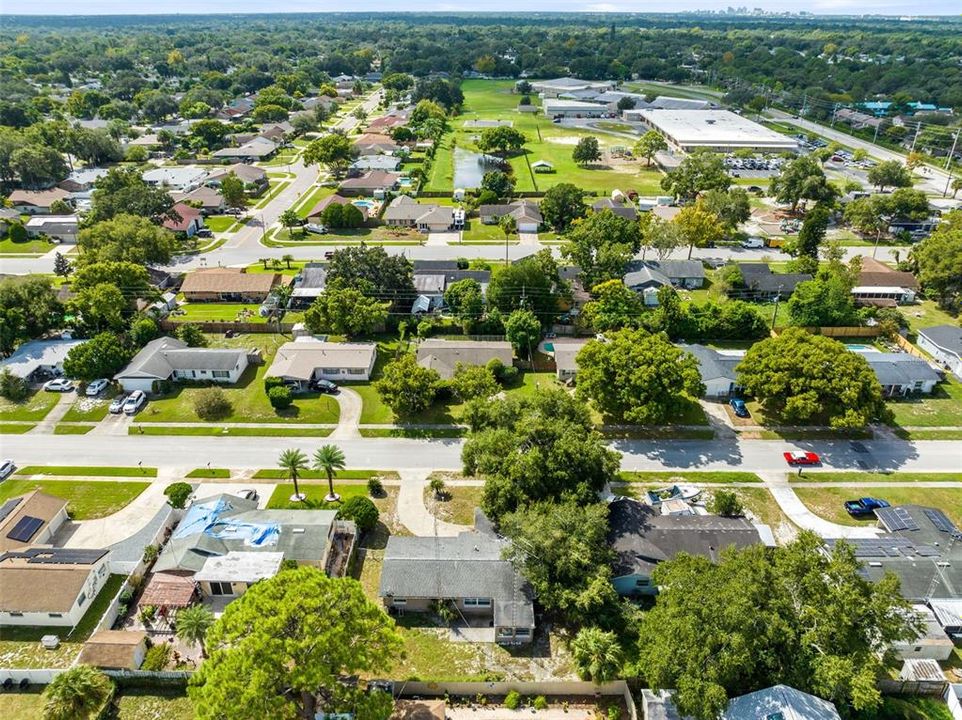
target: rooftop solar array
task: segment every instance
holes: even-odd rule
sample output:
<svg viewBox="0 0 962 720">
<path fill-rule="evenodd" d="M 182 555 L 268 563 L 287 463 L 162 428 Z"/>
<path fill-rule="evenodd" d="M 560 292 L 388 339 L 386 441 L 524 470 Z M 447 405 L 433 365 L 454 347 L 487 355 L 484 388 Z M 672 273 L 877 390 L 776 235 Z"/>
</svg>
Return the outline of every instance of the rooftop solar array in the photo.
<svg viewBox="0 0 962 720">
<path fill-rule="evenodd" d="M 96 561 L 104 554 L 105 550 L 77 549 L 71 549 L 57 548 L 55 549 L 37 549 L 37 552 L 32 553 L 28 559 L 28 563 L 35 564 L 89 564 Z"/>
<path fill-rule="evenodd" d="M 940 510 L 932 508 L 924 508 L 923 512 L 938 530 L 952 534 L 958 534 L 959 530 L 949 518 Z"/>
<path fill-rule="evenodd" d="M 42 519 L 30 516 L 24 516 L 19 520 L 11 531 L 7 534 L 7 538 L 14 541 L 26 543 L 30 541 L 44 523 Z"/>
<path fill-rule="evenodd" d="M 869 538 L 847 539 L 843 541 L 853 547 L 856 557 L 863 558 L 904 558 L 927 557 L 938 557 L 942 554 L 939 549 L 931 545 L 925 544 L 917 544 L 905 539 L 880 537 L 882 538 Z"/>
<path fill-rule="evenodd" d="M 8 500 L 0 506 L 0 522 L 6 519 L 16 508 L 22 501 L 23 497 L 17 497 Z"/>
<path fill-rule="evenodd" d="M 904 530 L 913 531 L 919 530 L 920 528 L 907 509 L 903 507 L 893 507 L 889 508 L 876 509 L 876 516 L 890 532 L 896 532 Z"/>
</svg>

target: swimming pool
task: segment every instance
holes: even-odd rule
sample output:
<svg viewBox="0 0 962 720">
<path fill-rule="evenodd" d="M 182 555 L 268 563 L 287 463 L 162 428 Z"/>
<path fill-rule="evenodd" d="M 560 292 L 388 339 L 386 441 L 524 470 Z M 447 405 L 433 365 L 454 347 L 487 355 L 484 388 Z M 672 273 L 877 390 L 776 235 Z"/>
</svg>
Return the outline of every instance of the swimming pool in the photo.
<svg viewBox="0 0 962 720">
<path fill-rule="evenodd" d="M 554 352 L 554 347 L 553 343 L 548 342 L 544 342 L 543 347 L 545 352 L 550 353 Z"/>
<path fill-rule="evenodd" d="M 846 344 L 845 347 L 849 350 L 855 352 L 877 352 L 877 349 L 873 346 L 861 344 Z"/>
<path fill-rule="evenodd" d="M 358 207 L 370 209 L 374 207 L 374 202 L 367 200 L 356 200 L 351 203 Z"/>
</svg>

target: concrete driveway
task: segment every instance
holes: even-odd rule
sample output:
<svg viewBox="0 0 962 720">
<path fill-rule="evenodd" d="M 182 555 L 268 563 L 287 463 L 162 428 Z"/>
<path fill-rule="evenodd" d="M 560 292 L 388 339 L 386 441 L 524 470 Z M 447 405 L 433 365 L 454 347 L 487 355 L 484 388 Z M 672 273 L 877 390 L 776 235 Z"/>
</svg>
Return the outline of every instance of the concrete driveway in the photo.
<svg viewBox="0 0 962 720">
<path fill-rule="evenodd" d="M 346 387 L 340 387 L 339 392 L 333 396 L 339 406 L 339 418 L 338 425 L 329 437 L 333 439 L 356 439 L 361 437 L 358 427 L 362 410 L 362 399 L 356 391 Z"/>
<path fill-rule="evenodd" d="M 433 232 L 428 234 L 426 246 L 445 246 L 459 244 L 461 240 L 461 232 Z"/>
</svg>

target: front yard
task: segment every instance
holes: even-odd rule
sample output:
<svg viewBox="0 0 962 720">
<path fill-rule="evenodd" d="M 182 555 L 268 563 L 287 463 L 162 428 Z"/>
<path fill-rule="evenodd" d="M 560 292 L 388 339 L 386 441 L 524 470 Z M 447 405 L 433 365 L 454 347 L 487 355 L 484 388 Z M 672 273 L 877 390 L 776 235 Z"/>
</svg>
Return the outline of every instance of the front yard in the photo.
<svg viewBox="0 0 962 720">
<path fill-rule="evenodd" d="M 31 480 L 9 479 L 0 484 L 0 502 L 36 490 L 58 497 L 68 502 L 68 512 L 73 520 L 81 521 L 102 518 L 110 515 L 125 507 L 149 487 L 149 483 L 137 481 L 51 480 Z"/>
<path fill-rule="evenodd" d="M 222 392 L 232 407 L 227 416 L 211 421 L 201 420 L 194 408 L 194 401 L 203 388 L 178 385 L 165 397 L 150 400 L 143 410 L 134 418 L 137 423 L 179 422 L 184 423 L 204 423 L 214 425 L 218 423 L 291 423 L 336 424 L 339 416 L 339 406 L 332 397 L 315 393 L 297 394 L 293 405 L 283 410 L 276 410 L 271 406 L 264 389 L 263 381 L 278 346 L 290 339 L 285 336 L 269 334 L 249 334 L 231 338 L 210 336 L 211 346 L 249 348 L 256 347 L 262 350 L 264 362 L 257 366 L 249 366 L 237 384 L 223 386 Z"/>
<path fill-rule="evenodd" d="M 14 402 L 0 397 L 0 420 L 7 421 L 29 422 L 42 420 L 60 399 L 60 393 L 46 392 L 42 390 L 33 391 L 23 402 Z"/>
<path fill-rule="evenodd" d="M 904 427 L 918 426 L 931 427 L 962 427 L 962 382 L 950 377 L 946 381 L 939 384 L 931 395 L 890 401 L 887 404 L 894 414 L 894 424 Z"/>
<path fill-rule="evenodd" d="M 852 526 L 873 524 L 877 521 L 873 518 L 866 520 L 857 520 L 848 515 L 843 504 L 847 500 L 863 497 L 874 497 L 886 500 L 893 505 L 908 504 L 916 504 L 935 507 L 944 511 L 957 525 L 962 523 L 962 492 L 959 488 L 907 487 L 887 487 L 883 485 L 876 487 L 860 487 L 856 489 L 827 487 L 812 488 L 799 485 L 793 487 L 799 498 L 817 515 L 835 523 Z"/>
</svg>

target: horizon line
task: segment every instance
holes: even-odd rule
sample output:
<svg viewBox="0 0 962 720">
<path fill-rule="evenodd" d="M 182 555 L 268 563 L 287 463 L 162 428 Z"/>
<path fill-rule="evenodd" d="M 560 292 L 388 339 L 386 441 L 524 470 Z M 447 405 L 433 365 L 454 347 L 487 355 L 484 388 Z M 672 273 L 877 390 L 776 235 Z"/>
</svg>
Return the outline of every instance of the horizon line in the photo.
<svg viewBox="0 0 962 720">
<path fill-rule="evenodd" d="M 962 14 L 868 13 L 845 12 L 769 11 L 761 15 L 750 13 L 730 13 L 720 10 L 689 10 L 669 12 L 659 11 L 587 10 L 526 10 L 508 11 L 486 10 L 396 10 L 384 11 L 372 10 L 309 11 L 285 10 L 266 12 L 246 11 L 170 12 L 86 13 L 8 13 L 0 10 L 0 17 L 13 18 L 39 18 L 172 17 L 255 16 L 261 17 L 285 15 L 375 15 L 384 16 L 407 15 L 436 15 L 441 16 L 462 15 L 466 16 L 489 15 L 512 16 L 535 15 L 605 16 L 616 15 L 629 17 L 644 16 L 673 16 L 688 15 L 719 16 L 729 18 L 788 17 L 799 19 L 816 19 L 822 17 L 838 18 L 843 17 L 863 18 L 935 20 L 955 19 L 962 20 Z"/>
</svg>

